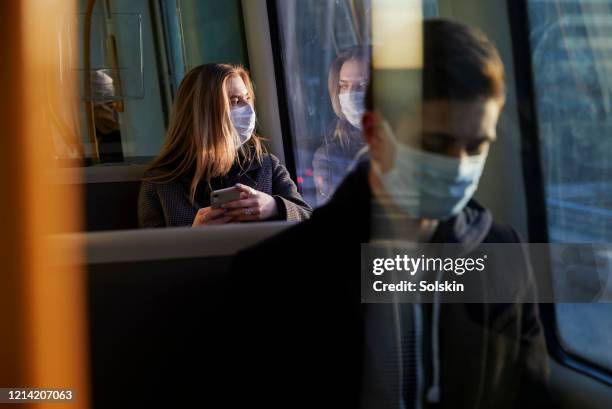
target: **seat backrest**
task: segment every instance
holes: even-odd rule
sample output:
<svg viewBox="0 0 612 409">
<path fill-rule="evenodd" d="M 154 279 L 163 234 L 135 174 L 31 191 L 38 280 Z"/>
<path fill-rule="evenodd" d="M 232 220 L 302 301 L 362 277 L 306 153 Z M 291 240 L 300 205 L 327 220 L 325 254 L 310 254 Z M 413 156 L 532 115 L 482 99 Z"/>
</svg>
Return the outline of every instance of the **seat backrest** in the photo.
<svg viewBox="0 0 612 409">
<path fill-rule="evenodd" d="M 85 202 L 86 206 L 85 223 L 85 231 L 91 231 L 120 230 L 138 228 L 137 210 L 138 198 L 140 187 L 140 181 L 128 181 L 126 182 L 94 183 L 89 183 L 84 185 Z"/>
<path fill-rule="evenodd" d="M 219 368 L 224 358 L 218 354 L 218 342 L 222 339 L 220 318 L 225 304 L 232 301 L 224 291 L 223 283 L 236 252 L 287 228 L 292 223 L 280 222 L 269 222 L 211 227 L 197 229 L 185 228 L 150 229 L 58 235 L 51 242 L 51 246 L 59 246 L 58 251 L 80 245 L 85 248 L 88 285 L 91 364 L 93 402 L 95 408 L 120 407 L 138 407 L 174 405 L 181 402 L 187 405 L 202 406 L 215 401 L 215 397 L 199 395 L 204 390 L 203 383 L 213 381 L 217 375 L 212 368 Z"/>
<path fill-rule="evenodd" d="M 81 168 L 70 168 L 57 171 L 54 179 L 58 190 L 67 189 L 72 185 L 77 184 L 81 186 L 85 208 L 83 227 L 84 231 L 100 231 L 133 229 L 138 228 L 137 209 L 141 178 L 146 168 L 146 165 L 106 165 Z"/>
</svg>

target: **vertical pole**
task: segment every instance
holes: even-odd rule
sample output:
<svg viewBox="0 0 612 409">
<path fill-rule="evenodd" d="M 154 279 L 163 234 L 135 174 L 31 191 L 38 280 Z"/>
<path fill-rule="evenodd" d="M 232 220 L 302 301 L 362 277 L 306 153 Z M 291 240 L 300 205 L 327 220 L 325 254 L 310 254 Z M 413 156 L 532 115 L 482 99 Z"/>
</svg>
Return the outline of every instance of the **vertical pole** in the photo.
<svg viewBox="0 0 612 409">
<path fill-rule="evenodd" d="M 59 72 L 58 66 L 71 60 L 64 54 L 76 51 L 76 38 L 70 38 L 75 32 L 76 11 L 74 0 L 22 0 L 0 2 L 0 48 L 3 62 L 0 66 L 0 80 L 4 97 L 0 105 L 0 120 L 3 125 L 3 135 L 0 139 L 0 171 L 3 193 L 0 202 L 0 350 L 0 387 L 68 388 L 74 390 L 76 401 L 68 403 L 51 403 L 20 405 L 20 407 L 89 408 L 85 279 L 80 268 L 63 263 L 67 258 L 78 259 L 80 248 L 59 252 L 49 247 L 47 239 L 54 231 L 79 230 L 80 214 L 79 191 L 59 194 L 50 184 L 50 175 L 56 163 L 52 143 L 53 125 L 51 112 L 71 112 L 77 104 L 77 80 L 74 69 L 64 69 L 62 76 L 53 74 Z M 73 98 L 65 98 L 67 89 Z"/>
</svg>

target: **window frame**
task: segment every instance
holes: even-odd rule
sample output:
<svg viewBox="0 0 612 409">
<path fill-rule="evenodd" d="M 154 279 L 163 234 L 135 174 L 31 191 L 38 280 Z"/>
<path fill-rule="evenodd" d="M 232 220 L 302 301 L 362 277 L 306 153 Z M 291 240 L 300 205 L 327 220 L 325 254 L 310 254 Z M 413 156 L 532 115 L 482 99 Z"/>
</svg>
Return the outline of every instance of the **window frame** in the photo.
<svg viewBox="0 0 612 409">
<path fill-rule="evenodd" d="M 530 39 L 530 26 L 527 0 L 507 0 L 514 66 L 515 84 L 517 96 L 523 171 L 527 208 L 527 219 L 530 243 L 549 243 L 549 238 L 544 176 L 541 162 L 539 133 L 533 73 L 532 50 Z M 558 329 L 555 303 L 539 303 L 548 350 L 553 359 L 567 367 L 608 385 L 612 385 L 612 371 L 584 358 L 568 349 L 564 344 Z M 552 272 L 549 268 L 548 276 L 552 278 Z M 549 261 L 544 264 L 550 266 Z"/>
<path fill-rule="evenodd" d="M 285 165 L 290 175 L 291 179 L 295 182 L 299 192 L 302 193 L 302 186 L 297 181 L 297 172 L 296 155 L 294 143 L 294 136 L 292 131 L 291 122 L 288 105 L 287 88 L 285 76 L 285 69 L 282 57 L 282 48 L 279 17 L 276 0 L 266 0 L 266 4 L 268 16 L 268 22 L 273 59 L 274 73 L 276 85 L 279 116 Z"/>
</svg>

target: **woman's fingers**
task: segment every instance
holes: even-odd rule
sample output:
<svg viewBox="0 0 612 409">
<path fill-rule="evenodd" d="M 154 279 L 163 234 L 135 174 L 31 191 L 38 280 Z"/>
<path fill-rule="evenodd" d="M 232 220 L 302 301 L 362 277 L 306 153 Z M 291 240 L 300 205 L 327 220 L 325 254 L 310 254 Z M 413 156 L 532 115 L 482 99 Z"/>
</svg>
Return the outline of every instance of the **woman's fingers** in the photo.
<svg viewBox="0 0 612 409">
<path fill-rule="evenodd" d="M 260 211 L 258 206 L 253 206 L 255 207 L 248 207 L 236 209 L 228 211 L 227 215 L 230 216 L 238 218 L 247 216 L 250 217 L 252 216 L 259 219 Z"/>
<path fill-rule="evenodd" d="M 259 216 L 257 215 L 241 215 L 243 216 L 235 217 L 233 219 L 234 221 L 241 222 L 259 221 L 261 220 Z"/>
<path fill-rule="evenodd" d="M 235 209 L 249 207 L 253 207 L 257 206 L 257 199 L 255 198 L 249 198 L 245 199 L 242 199 L 229 202 L 226 203 L 222 205 L 223 210 L 224 209 Z"/>
<path fill-rule="evenodd" d="M 221 208 L 215 209 L 208 207 L 200 209 L 196 215 L 193 225 L 215 225 L 226 224 L 233 221 L 256 221 L 262 219 L 261 208 L 259 201 L 260 196 L 256 190 L 248 186 L 241 184 L 234 185 L 240 190 L 240 199 L 223 204 Z"/>
<path fill-rule="evenodd" d="M 213 209 L 210 207 L 200 209 L 197 213 L 191 226 L 198 226 L 212 224 L 218 224 L 216 223 L 211 223 L 218 220 L 227 214 L 227 210 L 223 209 Z"/>
<path fill-rule="evenodd" d="M 226 209 L 213 209 L 209 207 L 205 208 L 203 214 L 203 218 L 206 220 L 213 220 L 218 218 L 224 215 L 228 212 L 227 211 Z"/>
<path fill-rule="evenodd" d="M 263 220 L 275 217 L 278 213 L 278 211 L 275 199 L 271 196 L 259 191 L 258 196 L 232 202 L 226 203 L 223 207 L 231 209 L 227 214 L 238 219 L 236 220 L 243 221 Z"/>
<path fill-rule="evenodd" d="M 235 185 L 235 187 L 240 190 L 240 200 L 242 200 L 255 197 L 258 195 L 258 191 L 246 185 L 240 184 L 239 183 Z"/>
<path fill-rule="evenodd" d="M 234 186 L 239 189 L 242 193 L 246 193 L 247 195 L 247 197 L 252 197 L 257 195 L 257 190 L 254 189 L 248 186 L 239 183 Z"/>
<path fill-rule="evenodd" d="M 224 217 L 217 218 L 206 223 L 209 225 L 217 225 L 226 224 L 233 220 L 233 217 L 228 216 L 224 216 Z"/>
</svg>

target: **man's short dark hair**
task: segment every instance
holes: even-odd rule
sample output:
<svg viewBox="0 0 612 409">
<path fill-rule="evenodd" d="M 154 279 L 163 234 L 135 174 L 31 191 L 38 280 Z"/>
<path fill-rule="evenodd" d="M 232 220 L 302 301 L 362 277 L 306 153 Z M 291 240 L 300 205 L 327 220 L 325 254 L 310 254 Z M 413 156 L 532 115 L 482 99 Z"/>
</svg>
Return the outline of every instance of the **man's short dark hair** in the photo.
<svg viewBox="0 0 612 409">
<path fill-rule="evenodd" d="M 453 99 L 454 100 L 471 101 L 482 97 L 487 98 L 505 98 L 505 77 L 503 64 L 495 45 L 479 30 L 453 21 L 441 19 L 424 20 L 423 27 L 423 49 L 424 65 L 422 73 L 423 91 L 423 101 Z M 372 88 L 373 76 L 366 99 L 366 105 L 369 110 L 373 109 Z"/>
</svg>

